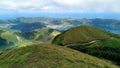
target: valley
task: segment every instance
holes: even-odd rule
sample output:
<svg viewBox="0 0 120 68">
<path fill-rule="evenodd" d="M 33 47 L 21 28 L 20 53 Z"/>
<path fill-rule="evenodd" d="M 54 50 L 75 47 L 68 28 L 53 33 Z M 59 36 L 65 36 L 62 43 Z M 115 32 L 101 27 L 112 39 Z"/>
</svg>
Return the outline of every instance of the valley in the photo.
<svg viewBox="0 0 120 68">
<path fill-rule="evenodd" d="M 35 18 L 17 18 L 4 20 L 0 20 L 0 67 L 5 68 L 18 68 L 22 66 L 22 68 L 40 68 L 38 67 L 46 68 L 50 67 L 51 68 L 56 68 L 54 67 L 63 68 L 74 68 L 82 66 L 84 68 L 120 68 L 120 59 L 119 61 L 120 55 L 120 39 L 119 26 L 120 22 L 119 20 L 109 19 L 76 19 L 68 18 L 64 19 L 56 18 L 46 18 L 39 17 Z M 27 64 L 29 63 L 30 65 Z"/>
<path fill-rule="evenodd" d="M 0 68 L 120 68 L 120 6 L 120 0 L 0 0 Z"/>
</svg>

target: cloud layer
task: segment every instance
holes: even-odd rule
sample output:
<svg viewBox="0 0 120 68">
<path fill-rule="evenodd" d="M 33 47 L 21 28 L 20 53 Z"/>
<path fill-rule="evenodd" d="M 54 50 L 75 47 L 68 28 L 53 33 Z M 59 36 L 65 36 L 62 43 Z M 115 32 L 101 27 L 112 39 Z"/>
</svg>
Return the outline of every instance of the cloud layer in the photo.
<svg viewBox="0 0 120 68">
<path fill-rule="evenodd" d="M 23 11 L 30 10 L 35 11 L 33 10 L 37 11 L 58 12 L 109 12 L 107 11 L 112 12 L 116 12 L 120 13 L 120 1 L 118 0 L 2 0 L 0 3 L 0 10 L 11 11 Z"/>
</svg>

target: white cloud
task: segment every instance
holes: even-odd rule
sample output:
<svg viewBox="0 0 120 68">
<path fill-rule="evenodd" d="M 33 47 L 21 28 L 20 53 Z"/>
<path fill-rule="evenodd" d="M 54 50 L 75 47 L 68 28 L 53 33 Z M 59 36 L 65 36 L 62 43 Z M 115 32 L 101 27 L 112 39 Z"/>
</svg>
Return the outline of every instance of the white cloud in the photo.
<svg viewBox="0 0 120 68">
<path fill-rule="evenodd" d="M 119 8 L 120 4 L 120 1 L 116 0 L 54 0 L 58 5 L 63 7 L 70 8 L 77 8 L 78 10 L 91 11 L 102 12 L 107 11 L 120 12 L 120 6 Z"/>
<path fill-rule="evenodd" d="M 76 12 L 81 12 L 81 11 L 83 12 L 81 13 L 90 11 L 97 12 L 107 12 L 105 11 L 114 12 L 119 12 L 120 14 L 120 6 L 119 8 L 120 4 L 120 1 L 118 0 L 1 0 L 0 3 L 0 10 L 12 10 L 17 11 L 21 10 L 19 11 L 29 10 L 44 11 L 61 11 L 59 12 L 64 11 L 74 12 L 78 11 Z"/>
</svg>

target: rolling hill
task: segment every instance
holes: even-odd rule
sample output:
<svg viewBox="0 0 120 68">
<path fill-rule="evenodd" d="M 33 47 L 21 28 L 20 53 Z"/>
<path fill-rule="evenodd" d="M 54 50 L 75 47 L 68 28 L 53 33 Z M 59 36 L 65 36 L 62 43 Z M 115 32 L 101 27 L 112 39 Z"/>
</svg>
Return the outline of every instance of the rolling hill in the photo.
<svg viewBox="0 0 120 68">
<path fill-rule="evenodd" d="M 44 29 L 40 29 L 28 32 L 22 32 L 14 31 L 4 30 L 0 30 L 0 50 L 7 49 L 12 47 L 21 46 L 25 46 L 26 44 L 30 44 L 34 42 L 51 42 L 54 37 L 59 34 L 60 34 L 60 32 L 56 30 L 48 28 L 42 28 Z"/>
<path fill-rule="evenodd" d="M 19 35 L 17 34 L 13 31 L 6 31 L 0 30 L 0 44 L 1 42 L 0 47 L 0 51 L 2 49 L 6 49 L 13 46 L 18 42 L 22 42 L 21 41 L 23 38 Z"/>
<path fill-rule="evenodd" d="M 78 26 L 80 27 L 76 27 L 68 30 L 57 36 L 53 41 L 53 43 L 58 44 L 64 45 L 71 44 L 84 43 L 96 40 L 101 40 L 105 39 L 110 38 L 110 37 L 107 32 L 104 31 L 99 29 L 87 26 Z"/>
<path fill-rule="evenodd" d="M 120 55 L 120 36 L 109 32 L 119 30 L 119 26 L 120 22 L 119 20 L 109 19 L 73 19 L 65 18 L 67 19 L 49 18 L 43 18 L 39 17 L 37 18 L 19 18 L 4 20 L 0 20 L 0 68 L 18 68 L 22 66 L 22 68 L 40 68 L 38 67 L 47 68 L 57 68 L 55 67 L 62 68 L 76 68 L 80 67 L 85 68 L 120 68 L 116 65 L 120 65 L 120 59 L 119 61 Z M 53 45 L 51 44 L 43 44 L 46 43 L 50 43 L 52 40 Z M 62 30 L 62 28 L 64 32 L 61 33 L 61 32 L 57 30 Z M 13 47 L 15 48 L 9 49 L 7 48 L 11 47 L 9 48 Z M 1 52 L 2 48 L 5 51 Z M 78 26 L 83 24 L 84 26 Z M 61 45 L 64 47 L 59 46 L 57 45 Z M 98 59 L 101 58 L 105 60 Z M 104 31 L 105 30 L 107 30 L 108 32 Z M 85 26 L 86 25 L 88 25 L 90 26 L 86 26 Z M 74 50 L 73 51 L 72 49 L 76 49 Z M 77 51 L 76 52 L 75 50 L 79 50 Z M 75 27 L 75 26 L 77 26 L 79 27 Z M 91 27 L 91 26 L 93 26 L 95 27 Z M 102 30 L 100 29 L 104 29 L 104 30 Z M 68 48 L 67 48 L 65 47 L 70 47 Z M 73 48 L 71 49 L 69 49 L 69 48 Z M 70 29 L 67 28 L 72 28 Z M 37 43 L 35 44 L 32 43 Z M 44 43 L 42 44 L 39 43 Z M 31 45 L 29 46 L 26 45 Z M 92 56 L 97 56 L 95 57 Z M 106 60 L 111 60 L 109 61 Z"/>
<path fill-rule="evenodd" d="M 26 32 L 22 32 L 18 33 L 19 35 L 28 40 L 38 41 L 45 42 L 51 42 L 53 38 L 57 35 L 61 33 L 61 32 L 58 31 L 54 29 L 46 28 L 42 28 L 44 29 L 39 29 L 34 31 Z"/>
<path fill-rule="evenodd" d="M 53 41 L 51 42 L 54 44 L 56 44 L 61 45 L 65 47 L 69 47 L 73 49 L 81 51 L 87 53 L 91 55 L 98 56 L 96 57 L 107 59 L 112 61 L 116 64 L 120 65 L 120 59 L 119 61 L 120 55 L 120 36 L 118 35 L 113 34 L 97 28 L 86 26 L 80 26 L 78 27 L 72 28 L 66 31 L 55 37 Z"/>
<path fill-rule="evenodd" d="M 2 53 L 1 52 L 0 59 L 0 67 L 3 68 L 119 68 L 119 66 L 113 65 L 110 61 L 102 60 L 97 58 L 84 53 L 80 52 L 67 48 L 62 47 L 57 45 L 47 44 L 34 44 L 32 45 L 24 47 L 16 48 L 15 48 L 8 50 L 7 50 Z"/>
</svg>

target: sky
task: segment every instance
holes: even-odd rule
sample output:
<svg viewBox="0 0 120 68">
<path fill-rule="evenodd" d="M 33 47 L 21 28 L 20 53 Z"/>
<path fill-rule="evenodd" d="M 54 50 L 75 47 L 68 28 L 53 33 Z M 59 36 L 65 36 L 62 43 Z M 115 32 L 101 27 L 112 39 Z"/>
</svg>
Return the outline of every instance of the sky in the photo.
<svg viewBox="0 0 120 68">
<path fill-rule="evenodd" d="M 68 16 L 73 17 L 71 16 L 76 17 L 74 16 L 79 17 L 78 14 L 81 16 L 86 17 L 91 17 L 89 16 L 98 17 L 106 17 L 115 18 L 119 18 L 120 14 L 120 0 L 0 0 L 0 18 L 6 18 L 19 17 L 23 17 L 21 16 L 25 17 L 29 16 L 32 17 L 36 16 L 40 17 L 38 16 L 53 17 L 51 16 L 56 17 L 56 16 L 59 17 L 70 17 Z"/>
</svg>

